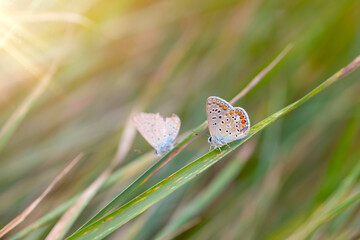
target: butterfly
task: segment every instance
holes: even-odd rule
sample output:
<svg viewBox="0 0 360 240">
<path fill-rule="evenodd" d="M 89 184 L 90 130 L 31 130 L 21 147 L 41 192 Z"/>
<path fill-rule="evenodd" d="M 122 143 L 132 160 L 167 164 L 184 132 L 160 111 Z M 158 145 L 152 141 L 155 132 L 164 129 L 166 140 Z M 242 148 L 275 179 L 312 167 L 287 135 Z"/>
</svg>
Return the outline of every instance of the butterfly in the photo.
<svg viewBox="0 0 360 240">
<path fill-rule="evenodd" d="M 181 124 L 180 118 L 175 114 L 170 117 L 164 117 L 157 113 L 140 113 L 133 116 L 133 121 L 137 129 L 152 147 L 154 147 L 158 156 L 162 156 L 172 149 L 174 146 L 175 140 L 178 134 Z"/>
<path fill-rule="evenodd" d="M 247 136 L 247 134 L 250 128 L 250 120 L 246 112 L 243 108 L 238 107 L 234 107 L 226 101 L 216 96 L 212 96 L 207 99 L 206 108 L 208 125 L 209 131 L 211 136 L 208 138 L 208 142 L 214 147 L 219 148 L 222 146 L 235 140 L 241 139 Z"/>
</svg>

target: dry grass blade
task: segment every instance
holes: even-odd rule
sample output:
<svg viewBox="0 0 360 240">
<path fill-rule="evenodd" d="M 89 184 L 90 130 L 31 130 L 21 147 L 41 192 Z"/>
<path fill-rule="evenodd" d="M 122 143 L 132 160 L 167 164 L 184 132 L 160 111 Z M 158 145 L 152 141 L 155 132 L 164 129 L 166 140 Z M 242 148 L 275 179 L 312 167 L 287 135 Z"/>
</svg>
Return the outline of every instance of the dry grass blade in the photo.
<svg viewBox="0 0 360 240">
<path fill-rule="evenodd" d="M 15 13 L 7 16 L 10 18 L 13 18 L 20 22 L 52 22 L 50 21 L 59 22 L 66 22 L 78 24 L 91 29 L 91 28 L 95 28 L 96 26 L 95 22 L 84 16 L 76 13 L 68 12 L 46 12 L 38 13 L 34 14 L 34 13 L 21 12 L 19 13 Z"/>
<path fill-rule="evenodd" d="M 117 170 L 113 172 L 102 186 L 97 193 L 103 192 L 110 188 L 116 184 L 123 182 L 132 178 L 140 172 L 144 170 L 154 162 L 156 157 L 152 152 L 149 152 L 135 159 L 129 163 Z M 16 240 L 23 239 L 38 229 L 48 226 L 61 216 L 68 209 L 75 204 L 77 200 L 81 197 L 81 192 L 75 196 L 59 206 L 54 209 L 16 234 L 9 239 Z"/>
<path fill-rule="evenodd" d="M 74 158 L 71 162 L 51 183 L 39 197 L 32 203 L 18 216 L 3 228 L 0 231 L 0 238 L 2 237 L 18 225 L 25 220 L 25 219 L 39 204 L 47 195 L 57 184 L 61 179 L 65 177 L 68 172 L 76 165 L 81 158 L 82 158 L 83 154 L 79 154 L 76 158 Z"/>
<path fill-rule="evenodd" d="M 31 93 L 23 102 L 12 115 L 7 121 L 2 128 L 0 132 L 0 151 L 4 147 L 18 126 L 29 110 L 32 105 L 39 96 L 43 93 L 57 68 L 59 62 L 55 61 L 51 66 L 48 71 L 40 81 L 33 91 Z"/>
<path fill-rule="evenodd" d="M 56 239 L 60 239 L 64 236 L 75 221 L 78 216 L 96 194 L 100 188 L 108 178 L 112 172 L 115 167 L 124 159 L 127 153 L 131 147 L 136 132 L 130 118 L 129 118 L 126 125 L 125 125 L 123 134 L 119 144 L 117 152 L 108 168 L 87 188 L 73 206 L 65 212 L 57 223 L 53 228 L 46 238 L 48 240 Z"/>
<path fill-rule="evenodd" d="M 109 168 L 101 174 L 84 192 L 75 204 L 64 213 L 58 222 L 53 228 L 46 238 L 47 240 L 56 239 L 60 239 L 66 232 L 69 227 L 73 222 L 79 214 L 82 209 L 86 206 L 89 201 L 94 195 L 102 185 L 106 179 L 107 179 L 111 172 Z"/>
<path fill-rule="evenodd" d="M 263 79 L 266 74 L 270 72 L 291 49 L 292 49 L 293 45 L 292 43 L 288 44 L 274 60 L 265 68 L 258 74 L 257 74 L 251 82 L 237 95 L 229 102 L 232 104 L 233 104 L 243 97 L 244 96 L 253 88 L 259 83 L 261 79 Z"/>
</svg>

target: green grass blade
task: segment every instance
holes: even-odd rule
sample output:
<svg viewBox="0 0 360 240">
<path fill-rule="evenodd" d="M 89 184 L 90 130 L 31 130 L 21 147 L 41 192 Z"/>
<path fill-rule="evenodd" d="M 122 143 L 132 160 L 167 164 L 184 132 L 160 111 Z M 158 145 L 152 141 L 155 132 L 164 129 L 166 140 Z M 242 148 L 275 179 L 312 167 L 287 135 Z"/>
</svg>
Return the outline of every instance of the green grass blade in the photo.
<svg viewBox="0 0 360 240">
<path fill-rule="evenodd" d="M 97 221 L 98 220 L 124 201 L 128 196 L 141 186 L 152 176 L 161 168 L 170 161 L 180 152 L 194 140 L 200 132 L 204 131 L 207 127 L 207 121 L 205 121 L 190 133 L 167 154 L 163 157 L 155 164 L 129 186 L 125 189 L 116 197 L 104 208 L 92 218 L 83 226 L 79 229 L 82 229 Z M 236 96 L 229 103 L 233 104 L 248 93 L 252 89 L 263 79 L 265 75 L 269 73 L 292 48 L 292 44 L 288 44 L 270 63 L 270 64 L 254 77 L 246 87 Z"/>
<path fill-rule="evenodd" d="M 128 197 L 132 193 L 141 186 L 159 169 L 169 161 L 194 140 L 198 133 L 206 129 L 206 123 L 204 123 L 201 125 L 181 141 L 172 151 L 167 154 L 157 162 L 149 169 L 124 190 L 113 200 L 104 208 L 89 221 L 80 229 L 82 229 L 97 221 L 99 219 L 114 208 Z"/>
<path fill-rule="evenodd" d="M 246 161 L 253 151 L 254 144 L 251 146 L 247 146 L 250 148 L 245 148 L 242 155 L 238 156 L 227 165 L 210 184 L 207 188 L 203 191 L 183 209 L 179 213 L 178 215 L 174 216 L 173 220 L 157 235 L 156 239 L 165 239 L 186 223 L 208 206 L 224 189 L 238 174 L 242 169 Z"/>
<path fill-rule="evenodd" d="M 133 218 L 143 212 L 151 206 L 162 199 L 167 196 L 181 186 L 185 184 L 210 167 L 241 145 L 246 141 L 278 119 L 305 103 L 311 98 L 331 85 L 338 80 L 346 76 L 360 66 L 360 56 L 359 56 L 347 66 L 336 73 L 317 87 L 300 99 L 277 112 L 252 127 L 247 138 L 230 143 L 229 146 L 224 146 L 220 152 L 216 149 L 204 155 L 168 177 L 126 204 L 92 224 L 76 232 L 67 239 L 102 239 Z M 351 204 L 353 200 L 346 203 Z"/>
</svg>

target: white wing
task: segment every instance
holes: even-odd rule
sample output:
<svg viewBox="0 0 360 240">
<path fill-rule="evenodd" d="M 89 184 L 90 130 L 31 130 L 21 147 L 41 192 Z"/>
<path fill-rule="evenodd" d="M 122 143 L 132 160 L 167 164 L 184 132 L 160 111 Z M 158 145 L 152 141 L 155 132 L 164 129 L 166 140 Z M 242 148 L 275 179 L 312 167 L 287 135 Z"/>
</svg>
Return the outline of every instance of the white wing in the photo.
<svg viewBox="0 0 360 240">
<path fill-rule="evenodd" d="M 134 115 L 133 120 L 136 127 L 141 134 L 147 141 L 148 143 L 158 151 L 161 150 L 158 148 L 168 144 L 173 144 L 178 134 L 180 127 L 181 123 L 179 117 L 174 114 L 169 118 L 162 117 L 159 113 L 154 114 L 152 113 L 141 113 Z"/>
<path fill-rule="evenodd" d="M 224 142 L 228 143 L 246 136 L 248 131 L 250 128 L 250 121 L 248 116 L 245 110 L 239 107 L 234 107 L 229 103 L 221 98 L 212 96 L 208 98 L 206 110 L 207 110 L 207 116 L 209 131 L 214 140 L 221 140 Z"/>
</svg>

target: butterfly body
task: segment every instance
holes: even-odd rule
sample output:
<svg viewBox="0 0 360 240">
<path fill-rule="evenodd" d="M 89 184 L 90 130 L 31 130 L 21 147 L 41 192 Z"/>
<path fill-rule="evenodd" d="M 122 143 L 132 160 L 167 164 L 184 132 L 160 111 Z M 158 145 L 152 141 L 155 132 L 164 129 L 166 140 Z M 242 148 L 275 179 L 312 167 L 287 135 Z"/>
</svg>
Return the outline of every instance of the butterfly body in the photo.
<svg viewBox="0 0 360 240">
<path fill-rule="evenodd" d="M 158 113 L 155 114 L 151 113 L 141 113 L 134 115 L 133 120 L 137 129 L 150 145 L 155 148 L 157 156 L 161 156 L 164 155 L 174 147 L 175 140 L 178 134 L 180 128 L 181 122 L 179 117 L 174 114 L 170 117 L 166 118 L 162 116 Z"/>
<path fill-rule="evenodd" d="M 211 136 L 208 140 L 211 145 L 217 148 L 236 140 L 246 137 L 247 134 L 250 128 L 250 121 L 248 116 L 245 110 L 239 107 L 234 107 L 229 103 L 223 99 L 213 96 L 207 99 L 207 104 L 206 108 L 207 114 L 208 125 Z"/>
</svg>

